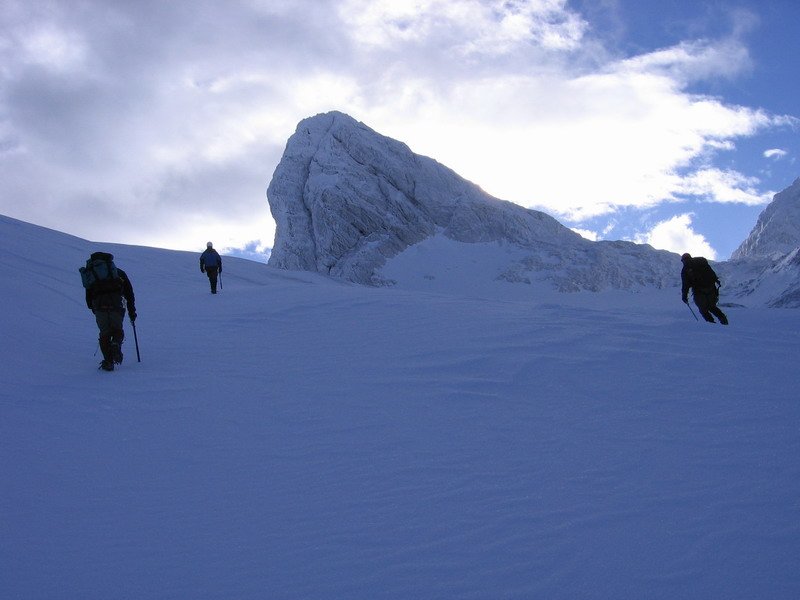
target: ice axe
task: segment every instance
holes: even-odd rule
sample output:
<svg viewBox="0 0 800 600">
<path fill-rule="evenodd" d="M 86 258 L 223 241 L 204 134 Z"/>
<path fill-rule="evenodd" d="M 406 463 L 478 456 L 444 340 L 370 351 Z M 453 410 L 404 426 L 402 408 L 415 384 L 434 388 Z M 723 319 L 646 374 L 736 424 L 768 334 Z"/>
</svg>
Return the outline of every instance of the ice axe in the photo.
<svg viewBox="0 0 800 600">
<path fill-rule="evenodd" d="M 141 362 L 137 333 L 135 323 L 136 322 L 132 319 L 130 320 L 134 335 L 135 346 L 137 355 L 137 362 Z"/>
<path fill-rule="evenodd" d="M 688 302 L 687 300 L 686 304 L 696 321 L 700 321 L 699 320 Z"/>
</svg>

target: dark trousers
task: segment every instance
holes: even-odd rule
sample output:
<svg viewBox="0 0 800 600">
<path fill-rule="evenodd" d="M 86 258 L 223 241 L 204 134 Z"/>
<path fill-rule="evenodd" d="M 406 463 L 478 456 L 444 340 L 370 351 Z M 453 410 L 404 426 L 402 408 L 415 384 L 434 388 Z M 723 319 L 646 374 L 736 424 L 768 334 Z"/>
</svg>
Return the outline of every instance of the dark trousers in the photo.
<svg viewBox="0 0 800 600">
<path fill-rule="evenodd" d="M 218 272 L 218 267 L 206 267 L 205 270 L 210 282 L 211 292 L 215 294 L 217 292 Z"/>
<path fill-rule="evenodd" d="M 704 319 L 708 322 L 714 323 L 715 321 L 712 315 L 716 316 L 721 324 L 728 324 L 728 320 L 725 314 L 717 307 L 718 295 L 716 288 L 699 290 L 694 288 L 693 293 L 694 301 Z"/>
<path fill-rule="evenodd" d="M 101 310 L 99 309 L 94 311 L 97 325 L 99 329 L 99 341 L 100 347 L 103 357 L 106 361 L 113 362 L 117 356 L 121 347 L 124 337 L 123 322 L 125 312 L 117 309 L 111 310 Z"/>
</svg>

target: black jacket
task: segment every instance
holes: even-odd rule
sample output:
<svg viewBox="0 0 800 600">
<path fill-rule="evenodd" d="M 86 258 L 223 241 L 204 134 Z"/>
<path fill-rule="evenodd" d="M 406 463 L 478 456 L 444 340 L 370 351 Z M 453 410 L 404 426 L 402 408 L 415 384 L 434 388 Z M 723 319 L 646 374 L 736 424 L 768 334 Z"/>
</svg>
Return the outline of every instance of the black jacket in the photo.
<svg viewBox="0 0 800 600">
<path fill-rule="evenodd" d="M 125 307 L 122 301 L 124 296 L 129 312 L 133 315 L 136 313 L 134 292 L 130 280 L 125 272 L 121 269 L 117 267 L 119 279 L 119 285 L 116 289 L 100 291 L 91 288 L 86 290 L 86 301 L 87 307 L 93 311 L 99 310 L 124 312 Z"/>
<path fill-rule="evenodd" d="M 201 271 L 208 269 L 218 269 L 218 271 L 222 271 L 222 261 L 221 257 L 216 250 L 212 248 L 208 248 L 200 255 L 200 263 Z"/>
<path fill-rule="evenodd" d="M 716 284 L 719 284 L 719 279 L 704 257 L 689 258 L 685 261 L 681 272 L 682 290 L 682 297 L 685 301 L 688 297 L 688 292 L 691 288 L 695 293 L 699 291 L 706 293 L 717 291 Z"/>
</svg>

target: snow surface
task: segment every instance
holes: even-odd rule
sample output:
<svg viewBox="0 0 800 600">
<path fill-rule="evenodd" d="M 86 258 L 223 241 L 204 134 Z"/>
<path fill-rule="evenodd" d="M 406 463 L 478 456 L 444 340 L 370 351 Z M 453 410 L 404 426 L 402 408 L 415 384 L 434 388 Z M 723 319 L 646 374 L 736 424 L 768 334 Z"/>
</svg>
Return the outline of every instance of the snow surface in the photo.
<svg viewBox="0 0 800 600">
<path fill-rule="evenodd" d="M 227 599 L 432 598 L 797 599 L 800 595 L 800 388 L 797 377 L 799 311 L 729 308 L 730 327 L 697 323 L 672 288 L 624 294 L 556 294 L 532 285 L 517 285 L 528 297 L 503 297 L 494 289 L 470 289 L 468 282 L 427 291 L 415 286 L 457 279 L 432 267 L 421 278 L 390 263 L 398 282 L 394 288 L 368 288 L 234 258 L 226 258 L 222 292 L 212 297 L 193 253 L 94 243 L 0 217 L 0 317 L 3 384 L 0 393 L 0 597 L 17 599 L 210 598 Z M 129 324 L 125 363 L 114 374 L 96 370 L 96 326 L 84 303 L 77 268 L 94 249 L 110 250 L 133 280 L 142 363 L 137 363 Z"/>
</svg>

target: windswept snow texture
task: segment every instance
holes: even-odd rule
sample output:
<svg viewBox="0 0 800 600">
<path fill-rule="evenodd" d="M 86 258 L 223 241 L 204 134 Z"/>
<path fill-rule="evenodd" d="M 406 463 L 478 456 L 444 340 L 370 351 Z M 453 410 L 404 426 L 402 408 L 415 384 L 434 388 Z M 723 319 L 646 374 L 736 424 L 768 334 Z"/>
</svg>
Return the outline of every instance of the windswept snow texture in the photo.
<svg viewBox="0 0 800 600">
<path fill-rule="evenodd" d="M 0 596 L 6 598 L 379 599 L 441 598 L 654 599 L 797 599 L 800 595 L 800 386 L 797 376 L 800 312 L 771 309 L 729 309 L 730 327 L 696 322 L 673 288 L 657 291 L 558 294 L 535 282 L 513 288 L 530 294 L 496 299 L 496 290 L 431 267 L 422 282 L 462 281 L 447 294 L 413 290 L 417 276 L 392 263 L 396 287 L 364 287 L 233 258 L 227 259 L 222 292 L 213 297 L 192 253 L 94 243 L 0 217 L 0 347 L 3 373 L 0 400 Z M 124 365 L 112 374 L 96 370 L 96 326 L 84 303 L 77 269 L 92 250 L 111 250 L 136 287 L 141 364 L 137 362 L 129 323 Z M 490 270 L 496 256 L 473 257 Z"/>
<path fill-rule="evenodd" d="M 631 289 L 642 286 L 664 287 L 680 264 L 676 255 L 629 243 L 589 242 L 544 213 L 494 198 L 433 159 L 415 154 L 403 143 L 381 135 L 343 113 L 331 112 L 304 119 L 291 137 L 266 193 L 276 225 L 276 237 L 269 264 L 274 267 L 316 272 L 354 282 L 372 285 L 392 284 L 380 271 L 388 259 L 437 234 L 459 242 L 509 244 L 527 251 L 505 267 L 506 281 L 525 281 L 547 270 L 551 285 L 564 292 L 584 289 L 596 291 L 609 288 Z"/>
</svg>

